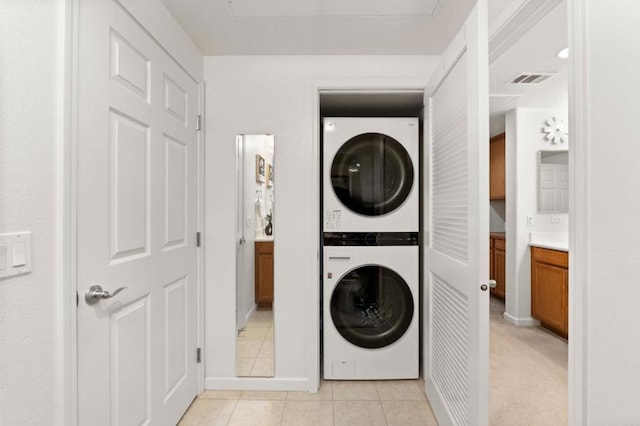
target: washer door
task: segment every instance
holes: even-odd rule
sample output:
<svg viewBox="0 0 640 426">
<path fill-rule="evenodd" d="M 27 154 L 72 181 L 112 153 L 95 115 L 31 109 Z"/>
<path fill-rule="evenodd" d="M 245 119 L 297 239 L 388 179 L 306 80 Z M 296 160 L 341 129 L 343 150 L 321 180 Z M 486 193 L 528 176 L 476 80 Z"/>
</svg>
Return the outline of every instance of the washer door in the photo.
<svg viewBox="0 0 640 426">
<path fill-rule="evenodd" d="M 336 196 L 345 207 L 356 213 L 368 216 L 378 216 L 386 214 L 399 207 L 409 195 L 413 184 L 414 174 L 412 162 L 408 153 L 401 143 L 389 136 L 378 133 L 366 133 L 354 137 L 343 144 L 334 157 L 331 168 L 331 183 Z"/>
<path fill-rule="evenodd" d="M 380 348 L 390 345 L 402 337 L 409 327 L 413 318 L 414 308 L 413 298 L 410 289 L 402 277 L 390 269 L 377 265 L 367 265 L 355 269 L 346 274 L 337 284 L 331 297 L 331 317 L 338 332 L 348 341 L 357 346 L 365 348 Z"/>
</svg>

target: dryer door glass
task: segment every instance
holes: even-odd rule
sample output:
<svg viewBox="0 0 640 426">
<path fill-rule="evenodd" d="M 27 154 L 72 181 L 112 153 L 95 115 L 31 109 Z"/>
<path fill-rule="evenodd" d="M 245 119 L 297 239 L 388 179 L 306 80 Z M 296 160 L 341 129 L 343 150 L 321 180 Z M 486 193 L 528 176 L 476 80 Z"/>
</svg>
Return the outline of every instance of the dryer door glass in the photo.
<svg viewBox="0 0 640 426">
<path fill-rule="evenodd" d="M 390 212 L 399 207 L 409 195 L 413 183 L 414 175 L 413 166 L 409 155 L 405 148 L 396 140 L 389 136 L 377 133 L 366 133 L 354 137 L 343 144 L 334 157 L 331 168 L 331 180 L 333 189 L 337 197 L 345 207 L 354 212 L 368 216 L 379 216 Z"/>
<path fill-rule="evenodd" d="M 382 266 L 374 265 L 368 265 L 353 270 L 346 274 L 337 284 L 331 298 L 331 314 L 333 322 L 338 332 L 348 341 L 357 346 L 365 348 L 379 348 L 387 346 L 401 338 L 409 327 L 413 318 L 414 308 L 413 298 L 410 289 L 404 280 L 395 272 Z"/>
</svg>

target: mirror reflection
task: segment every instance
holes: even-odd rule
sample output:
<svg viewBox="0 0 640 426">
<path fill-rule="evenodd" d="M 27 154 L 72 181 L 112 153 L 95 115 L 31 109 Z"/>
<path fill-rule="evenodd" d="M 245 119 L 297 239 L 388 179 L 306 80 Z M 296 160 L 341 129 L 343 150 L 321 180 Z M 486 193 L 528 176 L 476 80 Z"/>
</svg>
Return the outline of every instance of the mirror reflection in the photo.
<svg viewBox="0 0 640 426">
<path fill-rule="evenodd" d="M 274 174 L 274 139 L 273 135 L 237 135 L 236 140 L 237 203 L 236 210 L 236 277 L 237 305 L 236 376 L 272 377 L 274 373 L 274 337 L 273 318 L 274 258 L 273 253 L 275 230 L 273 224 L 275 201 Z"/>
<path fill-rule="evenodd" d="M 569 201 L 568 164 L 568 151 L 564 150 L 556 150 L 552 151 L 538 151 L 538 213 L 567 213 Z"/>
</svg>

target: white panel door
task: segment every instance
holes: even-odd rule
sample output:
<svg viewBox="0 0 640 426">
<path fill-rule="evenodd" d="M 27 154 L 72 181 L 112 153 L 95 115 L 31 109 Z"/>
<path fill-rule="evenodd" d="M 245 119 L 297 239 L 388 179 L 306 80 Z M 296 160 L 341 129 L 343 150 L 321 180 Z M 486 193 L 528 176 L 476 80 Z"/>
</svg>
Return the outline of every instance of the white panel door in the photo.
<svg viewBox="0 0 640 426">
<path fill-rule="evenodd" d="M 463 29 L 464 42 L 456 40 L 458 48 L 450 47 L 449 51 L 455 59 L 428 98 L 427 118 L 428 172 L 429 195 L 425 244 L 425 370 L 426 392 L 440 425 L 486 425 L 488 421 L 488 395 L 489 303 L 488 278 L 489 195 L 488 72 L 486 15 L 486 2 L 480 0 L 473 10 Z"/>
<path fill-rule="evenodd" d="M 117 4 L 110 0 L 78 1 L 78 36 L 77 275 L 79 302 L 77 314 L 78 336 L 78 424 L 83 425 L 175 425 L 198 392 L 196 356 L 197 336 L 197 134 L 198 84 Z M 95 284 L 110 292 L 125 286 L 117 295 L 88 303 L 84 293 Z"/>
</svg>

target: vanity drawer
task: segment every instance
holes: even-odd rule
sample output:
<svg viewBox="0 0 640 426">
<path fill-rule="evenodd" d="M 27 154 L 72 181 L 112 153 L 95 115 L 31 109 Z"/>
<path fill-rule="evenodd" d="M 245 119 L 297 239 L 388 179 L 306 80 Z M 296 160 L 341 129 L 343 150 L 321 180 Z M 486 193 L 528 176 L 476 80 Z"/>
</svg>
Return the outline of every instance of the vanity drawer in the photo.
<svg viewBox="0 0 640 426">
<path fill-rule="evenodd" d="M 495 249 L 504 250 L 502 251 L 506 250 L 506 244 L 504 239 L 500 239 L 496 238 L 494 240 L 494 245 Z"/>
<path fill-rule="evenodd" d="M 535 247 L 531 247 L 531 253 L 532 259 L 536 261 L 553 265 L 561 267 L 568 268 L 568 253 L 563 251 L 554 250 Z"/>
</svg>

